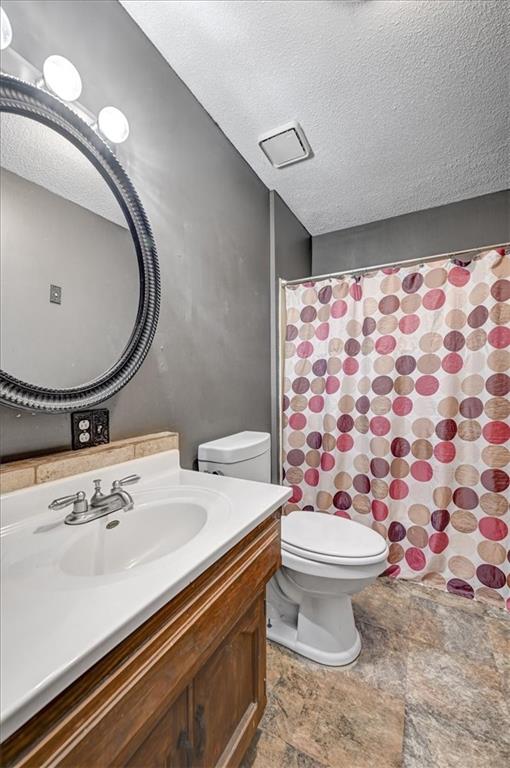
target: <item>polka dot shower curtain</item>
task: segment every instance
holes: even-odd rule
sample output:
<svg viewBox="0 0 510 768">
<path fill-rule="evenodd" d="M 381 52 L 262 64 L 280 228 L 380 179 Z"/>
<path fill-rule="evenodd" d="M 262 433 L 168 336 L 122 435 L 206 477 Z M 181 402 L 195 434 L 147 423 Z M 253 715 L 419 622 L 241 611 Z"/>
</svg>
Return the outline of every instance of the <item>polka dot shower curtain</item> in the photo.
<svg viewBox="0 0 510 768">
<path fill-rule="evenodd" d="M 510 607 L 509 519 L 508 502 L 510 351 L 510 257 L 507 249 L 483 252 L 467 264 L 444 259 L 413 267 L 385 269 L 358 277 L 332 278 L 285 287 L 286 332 L 283 393 L 283 480 L 294 490 L 286 511 L 301 509 L 343 516 L 367 525 L 381 533 L 390 542 L 387 575 L 416 579 L 461 595 Z"/>
</svg>

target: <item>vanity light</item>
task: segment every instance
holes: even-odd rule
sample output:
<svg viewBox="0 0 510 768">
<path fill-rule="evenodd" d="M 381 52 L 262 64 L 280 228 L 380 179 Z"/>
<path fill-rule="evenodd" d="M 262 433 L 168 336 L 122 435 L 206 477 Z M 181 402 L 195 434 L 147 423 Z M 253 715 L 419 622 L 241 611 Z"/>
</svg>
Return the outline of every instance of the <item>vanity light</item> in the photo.
<svg viewBox="0 0 510 768">
<path fill-rule="evenodd" d="M 0 50 L 4 50 L 8 48 L 11 43 L 12 39 L 12 27 L 9 19 L 4 9 L 0 7 Z"/>
<path fill-rule="evenodd" d="M 82 90 L 82 83 L 80 75 L 77 69 L 69 60 L 62 56 L 58 55 L 51 55 L 44 61 L 43 68 L 43 75 L 46 86 L 61 99 L 69 102 L 74 101 L 79 98 Z"/>
<path fill-rule="evenodd" d="M 112 106 L 108 106 L 101 109 L 98 116 L 98 126 L 100 131 L 107 139 L 116 144 L 124 142 L 129 137 L 129 124 L 127 119 L 123 113 L 118 109 Z"/>
</svg>

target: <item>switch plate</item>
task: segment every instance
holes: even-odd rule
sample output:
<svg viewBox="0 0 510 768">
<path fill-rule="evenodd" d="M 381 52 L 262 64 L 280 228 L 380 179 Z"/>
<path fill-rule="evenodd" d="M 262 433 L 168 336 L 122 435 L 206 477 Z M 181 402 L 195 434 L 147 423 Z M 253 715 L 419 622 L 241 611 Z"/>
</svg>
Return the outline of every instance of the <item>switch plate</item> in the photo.
<svg viewBox="0 0 510 768">
<path fill-rule="evenodd" d="M 72 436 L 72 444 L 73 450 L 95 446 L 109 443 L 109 413 L 108 409 L 96 409 L 94 410 L 75 412 L 71 414 Z"/>
<path fill-rule="evenodd" d="M 52 303 L 60 305 L 62 302 L 62 290 L 61 286 L 53 285 L 55 284 L 50 284 L 50 303 Z"/>
</svg>

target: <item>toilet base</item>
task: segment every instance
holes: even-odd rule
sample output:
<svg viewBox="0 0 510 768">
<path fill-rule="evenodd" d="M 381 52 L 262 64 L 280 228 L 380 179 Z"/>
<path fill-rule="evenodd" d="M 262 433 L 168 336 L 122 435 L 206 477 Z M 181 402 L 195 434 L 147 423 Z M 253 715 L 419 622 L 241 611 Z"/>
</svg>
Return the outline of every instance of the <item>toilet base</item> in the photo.
<svg viewBox="0 0 510 768">
<path fill-rule="evenodd" d="M 282 620 L 275 620 L 271 619 L 271 625 L 267 629 L 267 635 L 268 639 L 290 649 L 300 655 L 327 666 L 344 666 L 353 662 L 359 655 L 361 651 L 361 640 L 357 629 L 354 643 L 350 649 L 334 652 L 324 651 L 306 644 L 297 639 L 297 627 L 293 627 Z"/>
<path fill-rule="evenodd" d="M 305 593 L 296 589 L 296 584 L 288 569 L 282 568 L 270 581 L 267 588 L 267 634 L 268 638 L 314 661 L 329 666 L 342 666 L 353 662 L 358 656 L 361 650 L 361 640 L 355 625 L 350 596 L 346 594 L 327 595 L 314 593 Z"/>
</svg>

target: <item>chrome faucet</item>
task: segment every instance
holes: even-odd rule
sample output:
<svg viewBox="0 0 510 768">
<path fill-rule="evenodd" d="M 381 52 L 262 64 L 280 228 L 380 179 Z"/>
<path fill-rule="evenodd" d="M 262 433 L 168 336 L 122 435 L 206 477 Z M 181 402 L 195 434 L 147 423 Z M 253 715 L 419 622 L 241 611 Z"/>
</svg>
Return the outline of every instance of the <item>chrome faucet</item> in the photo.
<svg viewBox="0 0 510 768">
<path fill-rule="evenodd" d="M 117 511 L 120 509 L 127 511 L 133 508 L 133 500 L 130 494 L 122 488 L 123 486 L 136 483 L 140 480 L 140 476 L 133 474 L 119 480 L 114 481 L 108 495 L 103 494 L 101 490 L 101 480 L 94 480 L 95 491 L 91 499 L 90 506 L 93 509 L 105 509 L 106 506 L 112 512 Z"/>
<path fill-rule="evenodd" d="M 137 483 L 141 478 L 134 474 L 113 482 L 110 493 L 106 496 L 101 490 L 101 479 L 94 480 L 95 489 L 89 504 L 83 491 L 53 500 L 49 505 L 49 509 L 61 509 L 72 504 L 74 509 L 65 518 L 64 522 L 69 525 L 77 525 L 86 523 L 120 510 L 127 511 L 133 508 L 134 503 L 130 494 L 122 488 L 125 485 Z"/>
</svg>

